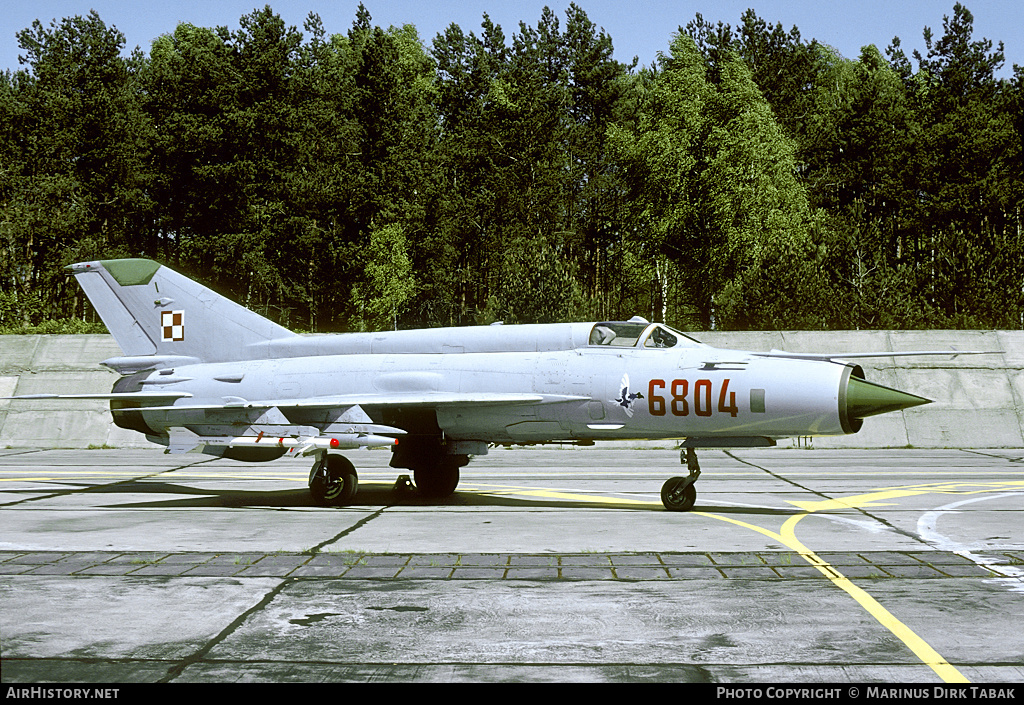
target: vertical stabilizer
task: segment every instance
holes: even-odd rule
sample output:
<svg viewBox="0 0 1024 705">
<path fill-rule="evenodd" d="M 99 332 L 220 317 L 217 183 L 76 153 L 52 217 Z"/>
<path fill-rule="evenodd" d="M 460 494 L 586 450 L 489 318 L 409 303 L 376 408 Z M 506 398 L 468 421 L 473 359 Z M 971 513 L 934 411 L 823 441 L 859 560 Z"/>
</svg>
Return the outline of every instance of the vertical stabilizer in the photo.
<svg viewBox="0 0 1024 705">
<path fill-rule="evenodd" d="M 271 340 L 294 337 L 294 333 L 156 262 L 144 259 L 123 259 L 80 263 L 68 266 L 126 356 L 144 356 L 149 355 L 190 357 L 205 362 L 244 360 L 262 357 L 263 344 Z"/>
</svg>

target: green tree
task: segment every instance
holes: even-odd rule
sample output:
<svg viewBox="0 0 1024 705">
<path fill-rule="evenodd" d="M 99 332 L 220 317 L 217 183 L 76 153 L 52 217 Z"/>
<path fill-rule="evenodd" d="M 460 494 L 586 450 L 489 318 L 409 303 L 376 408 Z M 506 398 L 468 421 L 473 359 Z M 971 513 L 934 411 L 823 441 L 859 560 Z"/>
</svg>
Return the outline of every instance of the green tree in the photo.
<svg viewBox="0 0 1024 705">
<path fill-rule="evenodd" d="M 18 314 L 26 324 L 42 317 L 59 318 L 85 315 L 84 300 L 73 285 L 69 287 L 61 266 L 70 262 L 105 255 L 153 251 L 155 232 L 147 156 L 153 130 L 141 109 L 138 75 L 144 58 L 137 52 L 123 59 L 124 36 L 114 28 L 108 28 L 95 12 L 52 23 L 47 29 L 38 21 L 17 35 L 27 69 L 6 76 L 2 84 L 6 152 L 16 160 L 8 164 L 0 192 L 4 248 L 13 254 L 0 286 L 20 308 Z"/>
<path fill-rule="evenodd" d="M 935 42 L 929 29 L 924 32 L 927 54 L 914 53 L 919 66 L 909 85 L 924 127 L 920 189 L 923 200 L 918 226 L 918 238 L 911 248 L 918 267 L 929 271 L 927 298 L 939 323 L 955 327 L 1013 325 L 1024 310 L 1020 283 L 1024 281 L 1019 218 L 1020 197 L 1021 149 L 1011 110 L 1014 96 L 1011 83 L 994 75 L 1004 62 L 1001 43 L 994 51 L 990 39 L 973 40 L 973 15 L 958 2 L 951 17 L 944 18 L 944 35 Z"/>
<path fill-rule="evenodd" d="M 618 226 L 624 201 L 613 161 L 605 147 L 608 125 L 614 120 L 629 89 L 628 68 L 613 59 L 611 38 L 597 29 L 578 5 L 569 5 L 564 31 L 557 16 L 545 8 L 536 27 L 522 23 L 509 42 L 501 29 L 484 16 L 481 36 L 466 34 L 455 24 L 434 40 L 434 56 L 438 63 L 438 91 L 440 180 L 444 191 L 438 198 L 435 247 L 439 266 L 423 293 L 452 303 L 446 315 L 449 323 L 492 318 L 496 310 L 523 309 L 511 292 L 509 265 L 541 250 L 569 263 L 577 287 L 588 293 L 573 312 L 561 307 L 542 313 L 531 307 L 533 319 L 577 318 L 599 308 L 605 316 L 617 297 L 607 292 L 619 285 L 615 272 L 622 235 Z"/>
<path fill-rule="evenodd" d="M 437 102 L 440 128 L 434 234 L 424 255 L 426 311 L 430 321 L 452 325 L 471 323 L 490 309 L 506 241 L 536 234 L 536 229 L 523 222 L 538 217 L 523 206 L 530 201 L 529 184 L 539 166 L 523 142 L 539 137 L 524 133 L 533 128 L 519 118 L 530 102 L 518 95 L 530 77 L 528 66 L 520 68 L 518 78 L 513 76 L 512 55 L 502 29 L 484 15 L 481 36 L 466 34 L 455 24 L 433 41 L 433 55 L 437 63 Z"/>
<path fill-rule="evenodd" d="M 854 328 L 913 325 L 921 313 L 908 285 L 915 280 L 907 255 L 918 207 L 920 123 L 899 76 L 873 45 L 864 48 L 857 62 L 836 56 L 821 65 L 826 72 L 818 82 L 808 126 L 801 173 L 813 207 L 823 209 L 821 225 L 815 230 L 820 242 L 826 243 L 828 263 L 823 272 L 843 303 L 833 307 L 829 326 Z"/>
<path fill-rule="evenodd" d="M 779 22 L 772 26 L 752 9 L 748 9 L 742 15 L 736 28 L 721 22 L 713 25 L 698 14 L 684 29 L 696 42 L 709 67 L 709 80 L 717 82 L 722 69 L 730 60 L 730 55 L 736 55 L 746 64 L 753 80 L 770 106 L 785 134 L 796 142 L 798 155 L 802 149 L 807 128 L 807 121 L 814 113 L 812 106 L 815 98 L 815 90 L 823 77 L 823 62 L 827 64 L 831 53 L 815 40 L 805 41 L 796 26 L 786 31 Z"/>
<path fill-rule="evenodd" d="M 434 101 L 436 65 L 412 26 L 368 29 L 369 15 L 359 17 L 348 37 L 355 59 L 353 113 L 356 131 L 352 178 L 352 198 L 348 205 L 348 231 L 344 240 L 355 247 L 351 259 L 357 270 L 352 272 L 353 282 L 365 279 L 360 272 L 376 255 L 372 239 L 374 232 L 401 232 L 406 244 L 402 245 L 417 271 L 432 256 L 433 248 L 430 236 L 434 214 L 437 124 Z M 400 307 L 413 322 L 423 314 L 415 300 Z"/>
<path fill-rule="evenodd" d="M 49 317 L 85 314 L 87 305 L 60 265 L 96 257 L 155 255 L 283 323 L 311 330 L 525 321 L 628 317 L 638 313 L 686 327 L 1004 326 L 1024 322 L 1021 204 L 1024 187 L 1024 68 L 1010 80 L 998 78 L 1003 48 L 973 37 L 973 17 L 958 4 L 936 40 L 928 29 L 915 68 L 894 38 L 887 61 L 870 45 L 853 61 L 747 11 L 735 27 L 696 16 L 654 66 L 638 70 L 613 60 L 612 39 L 572 3 L 561 22 L 549 8 L 509 37 L 484 14 L 479 37 L 452 25 L 425 48 L 413 26 L 378 28 L 361 5 L 347 34 L 328 35 L 316 14 L 306 18 L 304 35 L 266 7 L 241 17 L 239 31 L 181 25 L 155 42 L 150 55 L 121 56 L 125 38 L 94 14 L 28 28 L 18 35 L 27 68 L 0 77 L 0 326 L 30 325 Z"/>
<path fill-rule="evenodd" d="M 707 81 L 708 67 L 694 40 L 682 33 L 676 37 L 643 106 L 637 129 L 612 127 L 612 143 L 627 170 L 637 207 L 633 217 L 638 240 L 650 258 L 666 257 L 674 266 L 677 279 L 673 296 L 685 307 L 673 314 L 682 325 L 741 327 L 753 326 L 769 314 L 777 321 L 807 317 L 809 303 L 803 302 L 807 292 L 786 284 L 792 266 L 802 265 L 816 249 L 807 243 L 810 215 L 803 187 L 796 181 L 794 147 L 784 135 L 742 61 L 736 56 L 726 57 L 720 66 L 717 85 Z M 765 288 L 773 293 L 771 299 L 759 296 Z"/>
<path fill-rule="evenodd" d="M 595 315 L 600 318 L 628 318 L 637 313 L 636 303 L 617 304 L 628 296 L 635 270 L 624 267 L 627 261 L 619 255 L 625 239 L 622 223 L 626 207 L 620 175 L 607 145 L 608 129 L 611 125 L 628 119 L 634 100 L 635 88 L 631 73 L 637 64 L 635 57 L 629 66 L 614 60 L 612 38 L 597 28 L 580 7 L 572 3 L 567 11 L 566 27 L 563 36 L 568 94 L 566 143 L 568 169 L 565 175 L 565 209 L 561 229 L 572 234 L 570 241 L 572 259 L 578 263 L 577 278 Z"/>
<path fill-rule="evenodd" d="M 176 262 L 185 255 L 178 250 L 187 242 L 202 242 L 221 233 L 239 230 L 244 217 L 246 166 L 239 159 L 243 151 L 234 123 L 234 117 L 240 109 L 239 78 L 230 41 L 226 31 L 197 27 L 182 23 L 170 34 L 163 35 L 154 41 L 145 75 L 147 101 L 146 108 L 158 128 L 152 152 L 153 169 L 156 174 L 154 193 L 159 206 L 159 222 L 163 240 L 160 255 L 169 262 Z"/>
<path fill-rule="evenodd" d="M 357 285 L 354 291 L 362 316 L 358 326 L 360 330 L 378 330 L 397 327 L 399 318 L 408 302 L 413 298 L 416 286 L 411 261 L 408 255 L 408 244 L 401 227 L 395 223 L 379 228 L 372 229 L 370 239 L 370 250 L 365 269 L 366 283 Z"/>
<path fill-rule="evenodd" d="M 545 237 L 518 238 L 509 244 L 503 252 L 503 261 L 494 292 L 496 299 L 494 317 L 508 323 L 548 323 L 575 320 L 583 304 L 583 298 L 577 281 L 573 262 L 562 257 L 550 246 Z"/>
</svg>

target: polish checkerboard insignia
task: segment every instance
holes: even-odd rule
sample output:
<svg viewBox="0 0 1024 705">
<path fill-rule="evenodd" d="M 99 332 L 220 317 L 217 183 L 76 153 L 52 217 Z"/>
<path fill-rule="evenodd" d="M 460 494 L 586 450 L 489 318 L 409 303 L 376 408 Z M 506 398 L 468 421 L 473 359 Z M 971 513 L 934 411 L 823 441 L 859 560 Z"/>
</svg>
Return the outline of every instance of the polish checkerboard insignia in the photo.
<svg viewBox="0 0 1024 705">
<path fill-rule="evenodd" d="M 184 312 L 180 310 L 176 311 L 162 311 L 161 316 L 162 336 L 161 341 L 168 342 L 184 341 Z"/>
</svg>

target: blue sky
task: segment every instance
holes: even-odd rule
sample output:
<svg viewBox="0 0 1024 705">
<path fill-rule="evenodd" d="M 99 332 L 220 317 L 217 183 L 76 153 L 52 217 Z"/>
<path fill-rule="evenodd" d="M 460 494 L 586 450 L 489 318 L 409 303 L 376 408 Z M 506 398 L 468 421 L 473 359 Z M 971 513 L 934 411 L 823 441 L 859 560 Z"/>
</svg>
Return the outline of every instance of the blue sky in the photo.
<svg viewBox="0 0 1024 705">
<path fill-rule="evenodd" d="M 628 62 L 635 55 L 644 66 L 652 63 L 658 52 L 667 50 L 672 34 L 700 13 L 708 20 L 736 25 L 745 8 L 751 7 L 770 24 L 781 23 L 787 30 L 795 24 L 805 39 L 815 38 L 836 48 L 843 57 L 857 58 L 863 45 L 874 44 L 884 51 L 894 36 L 899 36 L 908 55 L 915 49 L 924 50 L 923 27 L 931 27 L 936 38 L 942 35 L 943 16 L 952 15 L 954 0 L 720 0 L 702 2 L 686 0 L 576 0 L 591 20 L 611 35 L 617 59 Z M 224 25 L 237 30 L 239 18 L 268 3 L 287 23 L 300 28 L 311 10 L 321 16 L 328 34 L 347 32 L 354 19 L 359 0 L 162 0 L 39 0 L 29 3 L 6 0 L 0 19 L 0 69 L 17 69 L 19 50 L 15 34 L 39 18 L 47 27 L 51 20 L 86 14 L 94 8 L 108 26 L 113 25 L 126 35 L 129 50 L 137 45 L 148 53 L 152 40 L 183 22 L 209 27 Z M 545 5 L 552 8 L 563 22 L 570 0 L 520 0 L 500 2 L 493 0 L 363 0 L 376 26 L 414 24 L 426 44 L 453 22 L 477 34 L 485 11 L 511 37 L 522 21 L 535 27 Z M 984 37 L 1005 44 L 1006 64 L 1000 75 L 1011 76 L 1013 64 L 1024 64 L 1024 0 L 963 0 L 975 19 L 975 40 Z"/>
</svg>

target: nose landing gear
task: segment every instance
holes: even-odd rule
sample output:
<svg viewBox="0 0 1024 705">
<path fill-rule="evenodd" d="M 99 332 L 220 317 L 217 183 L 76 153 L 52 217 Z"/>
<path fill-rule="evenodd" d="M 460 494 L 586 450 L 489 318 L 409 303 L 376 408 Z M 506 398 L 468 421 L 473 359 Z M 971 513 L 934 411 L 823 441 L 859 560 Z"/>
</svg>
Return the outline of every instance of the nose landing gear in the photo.
<svg viewBox="0 0 1024 705">
<path fill-rule="evenodd" d="M 679 476 L 673 477 L 666 481 L 661 490 L 661 499 L 666 509 L 670 511 L 689 511 L 694 506 L 697 494 L 694 484 L 701 474 L 695 450 L 692 446 L 682 449 L 680 456 L 680 462 L 686 464 L 689 473 L 686 477 Z"/>
</svg>

